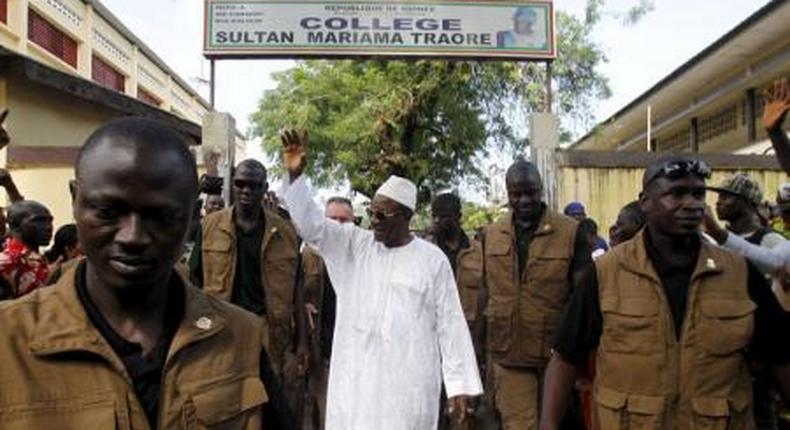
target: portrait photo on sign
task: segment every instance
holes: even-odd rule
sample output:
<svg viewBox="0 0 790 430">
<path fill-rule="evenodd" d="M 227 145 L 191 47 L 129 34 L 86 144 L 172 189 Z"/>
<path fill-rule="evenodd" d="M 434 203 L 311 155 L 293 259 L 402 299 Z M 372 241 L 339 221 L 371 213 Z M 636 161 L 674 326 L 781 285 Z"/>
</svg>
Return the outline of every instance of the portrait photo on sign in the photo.
<svg viewBox="0 0 790 430">
<path fill-rule="evenodd" d="M 533 6 L 523 6 L 512 9 L 512 28 L 497 33 L 497 48 L 514 48 L 545 49 L 548 42 L 546 28 L 546 8 Z"/>
</svg>

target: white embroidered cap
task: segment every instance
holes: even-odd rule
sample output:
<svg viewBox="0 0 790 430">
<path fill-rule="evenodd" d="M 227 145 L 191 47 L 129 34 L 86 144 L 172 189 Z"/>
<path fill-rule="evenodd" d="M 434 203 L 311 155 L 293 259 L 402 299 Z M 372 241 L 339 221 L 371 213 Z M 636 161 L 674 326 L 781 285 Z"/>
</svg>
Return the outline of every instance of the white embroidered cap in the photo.
<svg viewBox="0 0 790 430">
<path fill-rule="evenodd" d="M 412 181 L 398 176 L 393 175 L 377 190 L 376 194 L 389 198 L 407 207 L 412 211 L 415 211 L 417 200 L 417 187 Z"/>
</svg>

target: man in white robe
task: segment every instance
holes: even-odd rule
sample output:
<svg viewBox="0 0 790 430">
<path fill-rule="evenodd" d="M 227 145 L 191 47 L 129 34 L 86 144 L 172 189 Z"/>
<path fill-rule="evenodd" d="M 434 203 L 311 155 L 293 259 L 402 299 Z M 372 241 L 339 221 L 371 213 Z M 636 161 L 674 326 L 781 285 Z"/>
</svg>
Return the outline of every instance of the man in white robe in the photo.
<svg viewBox="0 0 790 430">
<path fill-rule="evenodd" d="M 472 343 L 462 310 L 450 264 L 439 248 L 410 234 L 408 227 L 416 205 L 416 187 L 407 179 L 391 177 L 375 195 L 370 207 L 372 232 L 349 224 L 339 224 L 324 217 L 302 175 L 305 163 L 306 135 L 287 131 L 283 136 L 285 166 L 288 172 L 281 194 L 300 236 L 323 257 L 337 296 L 337 316 L 330 368 L 326 424 L 326 430 L 431 430 L 437 427 L 441 384 L 444 382 L 449 400 L 447 410 L 456 421 L 464 421 L 468 412 L 469 397 L 480 395 L 482 390 Z"/>
</svg>

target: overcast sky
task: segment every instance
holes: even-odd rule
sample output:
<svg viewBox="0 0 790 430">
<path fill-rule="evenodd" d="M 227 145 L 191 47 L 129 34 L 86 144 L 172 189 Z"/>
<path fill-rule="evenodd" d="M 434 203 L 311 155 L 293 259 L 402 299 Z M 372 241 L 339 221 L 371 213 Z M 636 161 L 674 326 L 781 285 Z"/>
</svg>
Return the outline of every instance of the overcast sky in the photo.
<svg viewBox="0 0 790 430">
<path fill-rule="evenodd" d="M 606 50 L 610 61 L 600 69 L 611 81 L 613 97 L 602 102 L 596 111 L 598 120 L 604 120 L 768 2 L 764 0 L 722 0 L 716 1 L 654 0 L 656 8 L 635 26 L 623 27 L 613 15 L 602 24 L 596 37 Z M 197 86 L 192 77 L 209 78 L 208 62 L 202 58 L 203 0 L 102 0 L 107 7 L 172 68 L 208 99 L 208 88 Z M 249 123 L 249 118 L 264 90 L 273 87 L 271 73 L 285 69 L 294 63 L 288 61 L 224 61 L 218 63 L 217 86 L 217 108 L 229 112 L 236 118 L 240 130 L 245 131 Z M 555 0 L 555 8 L 581 14 L 586 0 Z M 625 10 L 638 0 L 608 0 L 606 9 L 613 12 Z"/>
</svg>

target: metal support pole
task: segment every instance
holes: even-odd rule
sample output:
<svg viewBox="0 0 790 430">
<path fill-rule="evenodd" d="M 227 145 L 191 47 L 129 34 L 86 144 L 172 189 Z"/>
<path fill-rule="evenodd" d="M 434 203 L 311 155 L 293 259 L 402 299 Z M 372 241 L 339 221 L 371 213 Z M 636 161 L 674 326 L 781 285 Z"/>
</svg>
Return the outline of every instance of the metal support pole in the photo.
<svg viewBox="0 0 790 430">
<path fill-rule="evenodd" d="M 210 89 L 210 105 L 213 110 L 215 106 L 215 88 L 216 76 L 215 61 L 212 57 L 210 60 L 210 83 L 209 81 Z"/>
<path fill-rule="evenodd" d="M 546 105 L 544 110 L 547 114 L 552 112 L 553 99 L 552 82 L 553 75 L 552 66 L 552 61 L 546 61 L 546 79 L 545 83 L 546 95 Z"/>
</svg>

